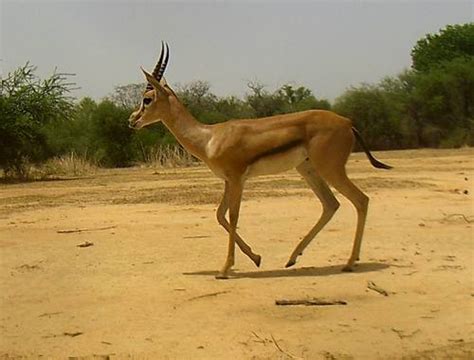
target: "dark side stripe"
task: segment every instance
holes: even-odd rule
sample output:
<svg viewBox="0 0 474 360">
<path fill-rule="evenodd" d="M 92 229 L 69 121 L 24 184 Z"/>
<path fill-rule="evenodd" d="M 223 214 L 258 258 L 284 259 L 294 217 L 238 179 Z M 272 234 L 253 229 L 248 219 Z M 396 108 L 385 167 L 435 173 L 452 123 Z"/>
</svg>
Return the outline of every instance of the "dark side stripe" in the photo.
<svg viewBox="0 0 474 360">
<path fill-rule="evenodd" d="M 303 144 L 303 142 L 301 139 L 297 139 L 287 143 L 274 148 L 268 150 L 256 155 L 251 161 L 250 164 L 252 164 L 266 157 L 279 154 L 284 153 L 290 150 Z"/>
</svg>

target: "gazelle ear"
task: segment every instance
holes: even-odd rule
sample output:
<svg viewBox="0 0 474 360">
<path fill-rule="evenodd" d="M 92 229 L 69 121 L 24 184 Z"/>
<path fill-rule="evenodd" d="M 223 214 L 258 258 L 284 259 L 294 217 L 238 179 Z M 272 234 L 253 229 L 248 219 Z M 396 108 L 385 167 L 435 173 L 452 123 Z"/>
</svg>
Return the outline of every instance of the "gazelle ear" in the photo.
<svg viewBox="0 0 474 360">
<path fill-rule="evenodd" d="M 165 78 L 166 77 L 162 77 L 161 81 L 160 81 L 162 86 L 165 87 L 169 84 L 167 82 Z"/>
<path fill-rule="evenodd" d="M 151 84 L 155 90 L 163 94 L 167 95 L 167 93 L 165 89 L 153 75 L 149 73 L 141 67 L 142 72 L 144 73 L 145 77 L 149 84 Z"/>
</svg>

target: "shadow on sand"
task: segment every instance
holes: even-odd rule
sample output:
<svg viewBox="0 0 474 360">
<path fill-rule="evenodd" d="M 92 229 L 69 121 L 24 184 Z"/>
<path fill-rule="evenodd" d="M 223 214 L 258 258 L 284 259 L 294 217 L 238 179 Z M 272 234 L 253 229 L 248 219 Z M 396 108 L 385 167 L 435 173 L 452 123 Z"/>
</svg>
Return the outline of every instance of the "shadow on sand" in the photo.
<svg viewBox="0 0 474 360">
<path fill-rule="evenodd" d="M 260 271 L 243 272 L 233 271 L 229 273 L 229 278 L 237 279 L 242 278 L 252 278 L 256 279 L 290 277 L 314 277 L 349 274 L 347 272 L 343 272 L 342 269 L 345 265 L 328 265 L 330 266 L 314 267 L 307 267 L 292 269 L 280 269 Z M 361 273 L 379 271 L 388 268 L 389 264 L 375 262 L 357 263 L 352 273 Z M 214 276 L 218 274 L 218 271 L 212 271 L 202 271 L 183 273 L 184 275 Z"/>
</svg>

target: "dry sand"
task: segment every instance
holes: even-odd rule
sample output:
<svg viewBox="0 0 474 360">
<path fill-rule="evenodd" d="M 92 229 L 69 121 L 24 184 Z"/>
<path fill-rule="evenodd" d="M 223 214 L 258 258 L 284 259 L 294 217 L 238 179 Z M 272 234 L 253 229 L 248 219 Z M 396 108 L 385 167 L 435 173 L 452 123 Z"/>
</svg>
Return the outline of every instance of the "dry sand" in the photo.
<svg viewBox="0 0 474 360">
<path fill-rule="evenodd" d="M 0 186 L 0 359 L 337 359 L 470 359 L 474 358 L 473 209 L 474 150 L 470 149 L 379 152 L 376 156 L 396 167 L 390 171 L 374 170 L 362 154 L 352 154 L 348 167 L 349 174 L 370 197 L 369 214 L 360 262 L 353 274 L 340 272 L 350 252 L 357 219 L 351 204 L 339 195 L 342 207 L 292 269 L 283 269 L 289 254 L 318 218 L 321 206 L 296 172 L 258 178 L 248 182 L 239 227 L 241 235 L 263 259 L 260 270 L 239 252 L 232 280 L 217 280 L 213 277 L 224 262 L 227 240 L 225 231 L 217 225 L 214 213 L 223 185 L 203 167 L 167 170 L 143 169 L 103 170 L 87 178 Z M 275 299 L 314 299 L 344 300 L 348 305 L 316 306 L 276 306 Z M 369 281 L 386 291 L 388 296 L 368 288 Z"/>
</svg>

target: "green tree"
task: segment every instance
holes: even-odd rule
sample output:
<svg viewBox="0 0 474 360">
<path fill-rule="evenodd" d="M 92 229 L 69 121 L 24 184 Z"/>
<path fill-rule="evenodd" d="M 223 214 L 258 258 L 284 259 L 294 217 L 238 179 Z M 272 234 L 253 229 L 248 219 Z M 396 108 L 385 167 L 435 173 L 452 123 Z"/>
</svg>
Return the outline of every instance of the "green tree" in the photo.
<svg viewBox="0 0 474 360">
<path fill-rule="evenodd" d="M 230 97 L 219 98 L 215 105 L 216 112 L 219 113 L 223 121 L 230 119 L 238 119 L 249 118 L 253 117 L 253 111 L 248 103 L 234 96 L 228 96 Z"/>
<path fill-rule="evenodd" d="M 132 129 L 129 128 L 128 123 L 129 112 L 126 108 L 119 107 L 109 100 L 105 100 L 98 104 L 96 111 L 93 112 L 91 120 L 93 124 L 94 138 L 94 142 L 93 146 L 96 150 L 96 158 L 102 165 L 112 167 L 122 167 L 131 165 L 134 159 L 133 137 L 134 133 Z"/>
<path fill-rule="evenodd" d="M 412 68 L 417 71 L 425 72 L 431 68 L 459 57 L 470 57 L 474 56 L 474 23 L 468 23 L 466 24 L 449 25 L 436 34 L 428 34 L 417 42 L 411 52 L 412 60 Z"/>
<path fill-rule="evenodd" d="M 284 103 L 283 108 L 279 110 L 283 113 L 295 112 L 313 109 L 318 109 L 329 110 L 331 106 L 330 105 L 329 101 L 325 99 L 317 100 L 313 94 L 311 90 L 303 86 L 300 86 L 295 88 L 291 85 L 287 84 L 277 90 L 278 95 L 283 99 Z"/>
<path fill-rule="evenodd" d="M 6 177 L 17 177 L 24 180 L 28 177 L 29 164 L 42 162 L 52 155 L 47 139 L 45 128 L 49 123 L 71 118 L 73 110 L 73 100 L 67 95 L 73 85 L 67 81 L 67 74 L 55 73 L 48 78 L 42 80 L 35 75 L 35 67 L 28 63 L 9 74 L 0 81 L 0 166 L 4 171 Z"/>
<path fill-rule="evenodd" d="M 52 150 L 55 155 L 61 155 L 70 153 L 74 153 L 86 159 L 92 160 L 96 160 L 94 156 L 97 150 L 94 146 L 94 138 L 95 134 L 92 117 L 97 110 L 97 105 L 95 101 L 90 98 L 86 97 L 74 106 L 73 112 L 69 118 L 65 119 L 57 119 L 46 125 L 45 130 L 48 142 Z"/>
<path fill-rule="evenodd" d="M 217 101 L 217 96 L 210 91 L 211 85 L 206 81 L 197 80 L 184 85 L 177 85 L 176 89 L 176 93 L 179 99 L 191 114 L 203 122 L 212 123 L 215 121 L 206 121 L 206 115 L 215 109 L 215 105 Z"/>
<path fill-rule="evenodd" d="M 251 92 L 245 96 L 245 100 L 249 106 L 253 109 L 254 115 L 253 117 L 265 117 L 274 115 L 282 112 L 281 110 L 285 104 L 285 99 L 278 93 L 274 94 L 270 93 L 265 89 L 265 85 L 255 81 L 251 81 L 247 85 Z"/>
<path fill-rule="evenodd" d="M 465 144 L 472 144 L 474 140 L 473 130 L 474 106 L 474 58 L 457 58 L 438 67 L 434 67 L 426 72 L 411 75 L 412 87 L 407 93 L 407 106 L 408 114 L 416 125 L 418 135 L 419 145 L 424 146 L 459 146 Z"/>
<path fill-rule="evenodd" d="M 382 149 L 397 148 L 402 146 L 401 135 L 400 129 L 393 117 L 393 112 L 384 92 L 378 86 L 365 84 L 358 87 L 353 87 L 348 90 L 335 101 L 334 108 L 336 112 L 353 120 L 356 127 L 363 135 L 370 147 L 374 149 Z"/>
</svg>

